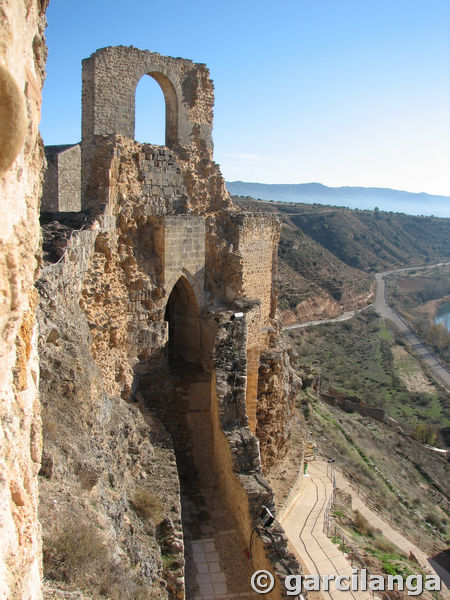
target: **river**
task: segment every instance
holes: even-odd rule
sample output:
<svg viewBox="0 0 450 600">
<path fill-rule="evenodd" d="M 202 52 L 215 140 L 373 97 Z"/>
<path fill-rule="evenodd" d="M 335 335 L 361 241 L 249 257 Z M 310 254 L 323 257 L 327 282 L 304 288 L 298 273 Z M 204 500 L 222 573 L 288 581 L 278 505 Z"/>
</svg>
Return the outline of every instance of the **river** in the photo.
<svg viewBox="0 0 450 600">
<path fill-rule="evenodd" d="M 440 307 L 437 312 L 434 320 L 435 324 L 442 324 L 446 327 L 449 332 L 450 330 L 450 302 L 447 302 Z"/>
</svg>

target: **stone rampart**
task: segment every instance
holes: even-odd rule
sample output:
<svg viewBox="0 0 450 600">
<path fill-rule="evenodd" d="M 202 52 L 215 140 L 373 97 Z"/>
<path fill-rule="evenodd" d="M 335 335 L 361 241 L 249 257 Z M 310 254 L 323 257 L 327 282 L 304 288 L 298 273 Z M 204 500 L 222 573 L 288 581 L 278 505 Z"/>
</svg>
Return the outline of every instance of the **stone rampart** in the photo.
<svg viewBox="0 0 450 600">
<path fill-rule="evenodd" d="M 211 390 L 211 409 L 214 445 L 214 456 L 223 493 L 238 532 L 251 560 L 254 570 L 265 569 L 277 575 L 275 587 L 266 597 L 274 599 L 288 598 L 283 582 L 287 574 L 301 574 L 301 569 L 295 558 L 288 549 L 287 540 L 280 525 L 276 522 L 269 528 L 263 527 L 259 519 L 264 506 L 275 513 L 272 490 L 262 474 L 258 440 L 249 429 L 246 409 L 247 363 L 247 328 L 245 320 L 230 321 L 231 313 L 221 315 L 214 351 L 214 366 Z"/>
<path fill-rule="evenodd" d="M 82 201 L 85 230 L 55 237 L 60 265 L 45 267 L 64 281 L 70 267 L 77 282 L 72 285 L 89 331 L 90 352 L 100 374 L 102 394 L 130 402 L 139 379 L 159 364 L 172 365 L 180 361 L 203 366 L 205 373 L 212 375 L 212 417 L 216 463 L 228 506 L 244 544 L 248 545 L 254 564 L 284 575 L 282 564 L 292 565 L 293 573 L 299 569 L 286 547 L 286 541 L 278 524 L 268 533 L 257 523 L 263 505 L 273 508 L 272 492 L 260 471 L 282 455 L 288 438 L 292 403 L 292 376 L 286 351 L 277 348 L 279 331 L 276 321 L 276 256 L 281 224 L 272 215 L 244 213 L 232 205 L 218 166 L 212 160 L 211 138 L 213 90 L 206 66 L 131 48 L 118 47 L 99 50 L 83 63 Z M 166 100 L 166 144 L 162 147 L 134 142 L 134 95 L 137 82 L 145 73 L 152 76 L 161 84 Z M 228 320 L 233 312 L 245 312 L 245 319 Z M 278 585 L 271 597 L 280 599 L 282 592 Z"/>
<path fill-rule="evenodd" d="M 281 226 L 277 218 L 271 215 L 258 213 L 251 214 L 245 213 L 236 217 L 239 233 L 238 250 L 243 258 L 243 294 L 248 299 L 256 299 L 260 302 L 261 310 L 261 327 L 269 325 L 270 319 L 275 316 L 277 292 L 276 272 L 277 258 L 277 252 Z M 252 339 L 249 344 L 258 343 L 261 333 L 251 332 Z"/>
<path fill-rule="evenodd" d="M 40 293 L 39 320 L 40 383 L 44 440 L 44 449 L 40 475 L 40 514 L 44 533 L 45 597 L 57 598 L 104 596 L 121 598 L 125 589 L 130 597 L 146 596 L 172 600 L 183 595 L 184 554 L 179 483 L 171 439 L 160 422 L 136 404 L 106 393 L 100 370 L 93 359 L 91 334 L 97 324 L 87 320 L 87 314 L 79 306 L 86 276 L 95 264 L 96 244 L 111 228 L 111 219 L 102 219 L 87 224 L 87 229 L 72 232 L 58 263 L 46 264 L 36 285 Z M 158 336 L 159 322 L 152 329 L 143 323 L 136 343 L 154 353 L 155 342 L 150 334 Z M 120 333 L 111 322 L 108 332 L 112 351 L 115 347 L 115 339 Z M 137 290 L 134 295 L 135 304 L 145 304 L 152 300 Z M 103 288 L 105 304 L 111 302 L 110 289 Z M 162 558 L 170 553 L 172 562 L 169 569 Z"/>
</svg>

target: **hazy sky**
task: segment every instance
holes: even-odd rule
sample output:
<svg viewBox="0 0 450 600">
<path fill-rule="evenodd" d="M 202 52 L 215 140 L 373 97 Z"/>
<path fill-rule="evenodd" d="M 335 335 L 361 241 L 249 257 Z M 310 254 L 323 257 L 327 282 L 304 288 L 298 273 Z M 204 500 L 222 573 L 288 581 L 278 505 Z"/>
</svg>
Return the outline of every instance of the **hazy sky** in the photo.
<svg viewBox="0 0 450 600">
<path fill-rule="evenodd" d="M 51 0 L 48 10 L 47 44 L 49 49 L 41 129 L 45 144 L 71 143 L 80 140 L 81 102 L 81 60 L 102 46 L 123 44 L 207 63 L 215 84 L 215 120 L 214 124 L 215 160 L 220 164 L 226 179 L 275 183 L 298 183 L 316 181 L 331 186 L 350 185 L 388 187 L 411 191 L 450 195 L 450 0 L 282 0 L 278 3 L 264 0 L 174 0 L 170 2 L 146 0 Z M 163 144 L 164 112 L 163 95 L 154 79 L 144 76 L 137 88 L 137 140 Z"/>
</svg>

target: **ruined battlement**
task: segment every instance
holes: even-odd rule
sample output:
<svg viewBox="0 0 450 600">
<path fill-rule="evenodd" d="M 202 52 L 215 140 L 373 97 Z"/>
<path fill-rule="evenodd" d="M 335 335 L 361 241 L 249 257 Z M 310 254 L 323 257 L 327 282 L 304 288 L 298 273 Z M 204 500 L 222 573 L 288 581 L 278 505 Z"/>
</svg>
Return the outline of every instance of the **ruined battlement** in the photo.
<svg viewBox="0 0 450 600">
<path fill-rule="evenodd" d="M 207 67 L 182 58 L 173 58 L 133 47 L 118 46 L 102 48 L 98 50 L 82 62 L 82 139 L 87 140 L 95 136 L 103 136 L 115 133 L 133 139 L 135 135 L 135 93 L 138 82 L 145 74 L 153 77 L 159 84 L 164 94 L 166 105 L 166 146 L 171 147 L 176 145 L 189 146 L 200 139 L 208 150 L 212 150 L 212 136 L 214 89 Z"/>
<path fill-rule="evenodd" d="M 181 58 L 166 57 L 156 53 L 131 47 L 119 46 L 100 49 L 83 61 L 82 68 L 82 192 L 83 196 L 90 179 L 90 169 L 96 153 L 96 148 L 100 138 L 114 134 L 135 140 L 135 93 L 138 82 L 144 75 L 149 75 L 159 84 L 164 95 L 166 108 L 165 145 L 169 148 L 189 148 L 194 147 L 208 158 L 212 158 L 213 143 L 212 139 L 214 88 L 205 64 L 197 64 Z"/>
</svg>

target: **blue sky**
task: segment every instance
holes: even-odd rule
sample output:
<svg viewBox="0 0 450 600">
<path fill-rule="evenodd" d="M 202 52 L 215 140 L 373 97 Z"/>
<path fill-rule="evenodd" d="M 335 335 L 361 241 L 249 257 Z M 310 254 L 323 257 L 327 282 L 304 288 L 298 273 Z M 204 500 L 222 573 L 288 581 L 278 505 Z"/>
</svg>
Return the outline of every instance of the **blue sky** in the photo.
<svg viewBox="0 0 450 600">
<path fill-rule="evenodd" d="M 297 183 L 317 181 L 330 186 L 350 185 L 388 187 L 411 191 L 450 195 L 450 0 L 282 0 L 277 4 L 263 0 L 200 0 L 182 1 L 114 0 L 51 0 L 47 13 L 47 40 L 49 51 L 44 91 L 41 130 L 45 144 L 71 143 L 80 140 L 81 104 L 81 60 L 102 46 L 124 44 L 207 63 L 215 84 L 215 118 L 214 129 L 215 157 L 227 179 L 272 183 Z M 151 77 L 144 77 L 137 87 L 137 140 L 163 144 L 164 108 L 162 93 Z"/>
</svg>

